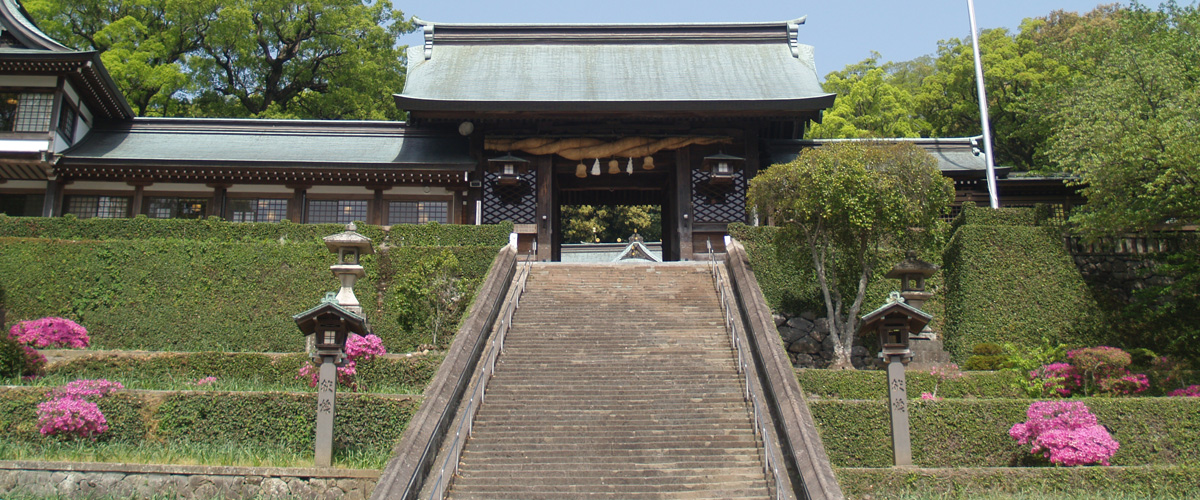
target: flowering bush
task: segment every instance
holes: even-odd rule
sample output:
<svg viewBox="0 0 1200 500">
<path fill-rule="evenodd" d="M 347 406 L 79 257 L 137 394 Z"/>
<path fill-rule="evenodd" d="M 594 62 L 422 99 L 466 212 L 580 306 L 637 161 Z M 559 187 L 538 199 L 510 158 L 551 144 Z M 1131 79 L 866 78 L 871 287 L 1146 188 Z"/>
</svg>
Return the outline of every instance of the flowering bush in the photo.
<svg viewBox="0 0 1200 500">
<path fill-rule="evenodd" d="M 936 380 L 934 389 L 929 398 L 925 398 L 925 393 L 922 394 L 922 399 L 940 401 L 941 399 L 936 396 L 940 384 L 947 381 L 962 378 L 964 375 L 960 370 L 957 364 L 951 363 L 946 365 L 933 367 L 929 372 Z"/>
<path fill-rule="evenodd" d="M 1052 401 L 1041 401 L 1032 403 L 1027 411 L 1027 422 L 1015 424 L 1008 433 L 1021 444 L 1031 445 L 1030 453 L 1043 455 L 1052 463 L 1068 466 L 1094 464 L 1109 465 L 1109 460 L 1119 447 L 1119 443 L 1112 438 L 1107 429 L 1099 424 L 1096 418 L 1082 402 Z"/>
<path fill-rule="evenodd" d="M 125 389 L 121 383 L 109 381 L 105 379 L 78 379 L 52 391 L 49 395 L 53 398 L 86 399 L 93 397 L 102 397 L 116 390 Z"/>
<path fill-rule="evenodd" d="M 1034 381 L 1039 381 L 1043 396 L 1056 395 L 1066 397 L 1080 387 L 1082 379 L 1075 367 L 1067 363 L 1060 362 L 1048 364 L 1029 372 L 1029 380 Z"/>
<path fill-rule="evenodd" d="M 377 335 L 370 334 L 363 336 L 352 334 L 347 338 L 345 350 L 347 358 L 343 366 L 337 367 L 337 375 L 338 383 L 357 390 L 357 385 L 354 379 L 357 361 L 368 361 L 379 355 L 387 353 L 381 340 Z M 310 387 L 316 387 L 319 377 L 319 367 L 312 361 L 299 368 L 298 379 L 308 379 Z"/>
<path fill-rule="evenodd" d="M 920 396 L 920 400 L 931 401 L 940 401 L 944 398 L 940 398 L 933 394 L 929 392 L 922 392 Z"/>
<path fill-rule="evenodd" d="M 1143 392 L 1149 388 L 1149 381 L 1146 375 L 1142 374 L 1128 374 L 1118 377 L 1115 376 L 1099 380 L 1099 387 L 1101 392 L 1113 395 L 1128 395 Z"/>
<path fill-rule="evenodd" d="M 193 385 L 201 386 L 211 384 L 216 382 L 217 378 L 213 376 L 209 376 L 196 380 Z"/>
<path fill-rule="evenodd" d="M 1168 396 L 1173 397 L 1200 397 L 1200 385 L 1192 385 L 1186 388 L 1178 389 L 1169 393 Z"/>
<path fill-rule="evenodd" d="M 105 432 L 108 428 L 106 420 L 96 404 L 82 399 L 70 398 L 60 398 L 41 403 L 37 407 L 38 423 L 40 427 L 40 433 L 44 435 L 66 434 L 87 438 L 93 437 Z"/>
<path fill-rule="evenodd" d="M 108 430 L 106 418 L 94 402 L 87 399 L 91 398 L 98 399 L 116 390 L 124 388 L 122 384 L 102 379 L 95 380 L 79 379 L 50 392 L 50 400 L 39 404 L 37 410 L 40 433 L 44 435 L 54 435 L 63 434 L 87 438 L 92 438 Z"/>
<path fill-rule="evenodd" d="M 55 347 L 84 348 L 89 345 L 90 339 L 85 328 L 71 320 L 57 317 L 48 317 L 36 320 L 20 322 L 12 326 L 9 333 L 10 337 L 15 338 L 18 342 L 38 348 Z"/>
</svg>

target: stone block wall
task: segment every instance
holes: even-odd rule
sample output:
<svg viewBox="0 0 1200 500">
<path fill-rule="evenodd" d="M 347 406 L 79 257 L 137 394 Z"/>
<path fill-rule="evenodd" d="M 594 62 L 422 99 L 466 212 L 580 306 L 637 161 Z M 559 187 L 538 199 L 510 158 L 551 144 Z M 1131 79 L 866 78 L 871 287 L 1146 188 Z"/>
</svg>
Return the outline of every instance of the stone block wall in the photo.
<svg viewBox="0 0 1200 500">
<path fill-rule="evenodd" d="M 40 497 L 85 498 L 111 497 L 120 498 L 148 498 L 159 495 L 190 499 L 248 498 L 313 500 L 318 499 L 366 500 L 378 480 L 379 471 L 366 470 L 157 465 L 12 461 L 0 461 L 0 499 L 6 494 L 22 494 Z"/>
<path fill-rule="evenodd" d="M 777 313 L 773 314 L 774 322 L 794 368 L 826 368 L 831 364 L 834 357 L 834 340 L 830 333 L 830 326 L 827 318 L 817 318 L 814 312 L 805 312 L 794 317 Z M 856 337 L 851 352 L 851 361 L 856 370 L 875 367 L 873 355 L 861 344 L 861 339 Z"/>
</svg>

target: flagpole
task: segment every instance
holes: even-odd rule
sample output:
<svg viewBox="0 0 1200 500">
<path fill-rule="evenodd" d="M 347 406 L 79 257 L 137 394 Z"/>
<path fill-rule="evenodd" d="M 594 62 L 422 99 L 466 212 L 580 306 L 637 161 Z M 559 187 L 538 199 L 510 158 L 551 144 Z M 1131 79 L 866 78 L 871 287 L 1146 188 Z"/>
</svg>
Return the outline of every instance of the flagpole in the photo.
<svg viewBox="0 0 1200 500">
<path fill-rule="evenodd" d="M 999 208 L 998 194 L 996 182 L 992 141 L 983 72 L 981 60 L 975 11 L 973 0 L 967 0 L 973 46 L 973 52 L 983 136 L 986 164 L 986 177 L 991 208 L 995 209 Z"/>
</svg>

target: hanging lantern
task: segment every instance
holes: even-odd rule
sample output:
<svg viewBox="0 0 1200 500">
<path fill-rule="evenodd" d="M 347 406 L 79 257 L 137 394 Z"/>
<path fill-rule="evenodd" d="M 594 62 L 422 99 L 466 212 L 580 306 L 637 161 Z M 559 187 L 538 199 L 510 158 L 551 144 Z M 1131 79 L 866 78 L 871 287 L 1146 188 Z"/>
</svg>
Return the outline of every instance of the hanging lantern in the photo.
<svg viewBox="0 0 1200 500">
<path fill-rule="evenodd" d="M 652 170 L 655 168 L 653 156 L 645 156 L 643 163 L 643 169 L 648 170 Z"/>
<path fill-rule="evenodd" d="M 630 175 L 633 173 L 633 159 L 634 158 L 630 157 L 627 164 L 626 169 L 626 173 Z"/>
<path fill-rule="evenodd" d="M 702 169 L 710 174 L 709 179 L 710 184 L 731 184 L 733 180 L 734 171 L 739 168 L 745 160 L 740 157 L 719 153 L 720 154 L 704 157 L 702 164 Z"/>
<path fill-rule="evenodd" d="M 520 176 L 527 171 L 529 161 L 506 153 L 504 156 L 488 159 L 489 166 L 493 172 L 497 173 L 499 177 L 497 181 L 498 185 L 516 185 L 520 183 Z"/>
<path fill-rule="evenodd" d="M 576 167 L 575 176 L 579 178 L 586 178 L 588 174 L 587 173 L 587 169 L 584 163 L 580 162 Z"/>
<path fill-rule="evenodd" d="M 590 174 L 594 176 L 596 176 L 600 175 L 600 163 L 598 158 L 597 158 L 594 163 L 591 170 Z"/>
<path fill-rule="evenodd" d="M 619 162 L 613 159 L 608 162 L 608 174 L 613 175 L 620 173 L 620 169 Z"/>
</svg>

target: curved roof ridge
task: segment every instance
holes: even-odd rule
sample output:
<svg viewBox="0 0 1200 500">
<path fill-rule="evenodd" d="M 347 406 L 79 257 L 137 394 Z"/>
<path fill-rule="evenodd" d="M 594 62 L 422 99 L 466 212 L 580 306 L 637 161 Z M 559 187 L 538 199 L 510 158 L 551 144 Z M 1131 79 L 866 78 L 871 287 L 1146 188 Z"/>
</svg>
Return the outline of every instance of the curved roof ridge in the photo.
<svg viewBox="0 0 1200 500">
<path fill-rule="evenodd" d="M 55 40 L 41 30 L 32 19 L 28 12 L 23 8 L 17 0 L 0 0 L 0 23 L 2 30 L 10 33 L 27 48 L 61 52 L 74 50 Z"/>
</svg>

